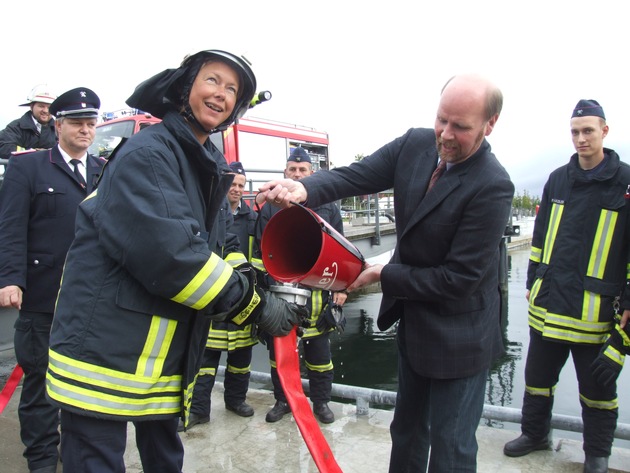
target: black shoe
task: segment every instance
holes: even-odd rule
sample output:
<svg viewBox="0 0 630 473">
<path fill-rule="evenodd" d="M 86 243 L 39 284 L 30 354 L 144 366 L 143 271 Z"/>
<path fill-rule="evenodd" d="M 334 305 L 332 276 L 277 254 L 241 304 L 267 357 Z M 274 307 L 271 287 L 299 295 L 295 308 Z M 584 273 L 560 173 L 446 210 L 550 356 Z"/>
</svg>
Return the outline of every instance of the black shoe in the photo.
<svg viewBox="0 0 630 473">
<path fill-rule="evenodd" d="M 329 407 L 327 403 L 316 403 L 313 407 L 313 411 L 320 421 L 321 422 L 326 424 L 333 423 L 335 419 L 334 414 Z"/>
<path fill-rule="evenodd" d="M 267 413 L 265 418 L 266 422 L 270 422 L 271 423 L 276 422 L 282 419 L 285 414 L 291 413 L 290 406 L 286 402 L 280 401 L 276 401 L 274 407 Z"/>
<path fill-rule="evenodd" d="M 511 457 L 518 457 L 526 455 L 534 451 L 541 450 L 548 450 L 550 447 L 550 443 L 547 436 L 541 440 L 535 440 L 523 434 L 516 439 L 506 443 L 504 447 L 504 455 Z"/>
<path fill-rule="evenodd" d="M 608 457 L 597 457 L 586 454 L 585 459 L 583 473 L 608 473 Z"/>
<path fill-rule="evenodd" d="M 225 405 L 226 409 L 233 412 L 242 417 L 248 417 L 253 416 L 254 412 L 253 408 L 245 402 L 243 402 L 237 406 L 233 406 L 227 403 Z"/>
<path fill-rule="evenodd" d="M 188 422 L 188 426 L 185 428 L 182 420 L 180 418 L 177 430 L 179 433 L 185 430 L 189 430 L 193 427 L 198 424 L 204 424 L 209 422 L 209 415 L 205 416 L 201 416 L 191 413 Z"/>
</svg>

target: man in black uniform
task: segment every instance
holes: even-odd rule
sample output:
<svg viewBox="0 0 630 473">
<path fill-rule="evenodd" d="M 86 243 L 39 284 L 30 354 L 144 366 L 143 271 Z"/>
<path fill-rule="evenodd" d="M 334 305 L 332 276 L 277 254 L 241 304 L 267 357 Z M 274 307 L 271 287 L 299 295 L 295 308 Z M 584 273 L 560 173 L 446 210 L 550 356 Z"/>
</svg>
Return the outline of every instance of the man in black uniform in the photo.
<svg viewBox="0 0 630 473">
<path fill-rule="evenodd" d="M 227 353 L 224 387 L 224 399 L 226 409 L 242 417 L 248 417 L 254 415 L 254 409 L 245 401 L 249 384 L 253 347 L 258 341 L 254 324 L 242 326 L 226 321 L 212 321 L 210 327 L 202 364 L 194 389 L 191 407 L 191 413 L 186 431 L 198 424 L 210 422 L 211 398 L 222 351 Z M 226 205 L 220 210 L 220 219 L 224 221 L 225 232 L 219 239 L 217 253 L 232 263 L 239 257 L 250 262 L 256 214 L 242 199 L 246 181 L 245 170 L 240 162 L 232 162 L 229 166 L 234 175 L 234 179 L 227 194 Z M 185 431 L 184 424 L 180 419 L 178 431 Z"/>
<path fill-rule="evenodd" d="M 54 120 L 49 111 L 49 107 L 56 97 L 50 90 L 47 85 L 37 85 L 31 92 L 26 103 L 19 105 L 31 107 L 22 117 L 9 123 L 5 129 L 0 132 L 0 158 L 9 159 L 12 152 L 33 149 L 48 149 L 54 146 L 57 141 L 55 134 Z"/>
<path fill-rule="evenodd" d="M 17 360 L 24 372 L 23 388 L 18 411 L 21 428 L 21 438 L 26 447 L 24 452 L 30 471 L 40 473 L 55 472 L 58 459 L 58 409 L 48 402 L 45 395 L 45 378 L 48 361 L 49 334 L 66 254 L 74 237 L 75 216 L 79 204 L 93 190 L 104 162 L 86 152 L 94 140 L 100 100 L 94 92 L 83 86 L 62 94 L 50 106 L 50 113 L 56 117 L 55 126 L 60 143 L 52 149 L 11 157 L 0 193 L 0 307 L 12 307 L 21 311 L 15 325 L 15 351 Z"/>
<path fill-rule="evenodd" d="M 330 344 L 330 332 L 335 328 L 326 324 L 321 320 L 330 309 L 333 303 L 342 306 L 348 295 L 342 292 L 336 293 L 313 289 L 309 302 L 311 311 L 310 326 L 304 330 L 303 338 L 304 359 L 308 374 L 310 395 L 314 413 L 322 423 L 334 423 L 334 414 L 327 404 L 330 400 L 334 375 Z M 274 388 L 275 405 L 266 415 L 266 422 L 277 422 L 286 414 L 291 412 L 277 372 L 273 342 L 266 343 L 269 349 L 272 381 Z M 313 174 L 311 158 L 303 147 L 294 147 L 290 153 L 284 173 L 286 178 L 298 180 Z M 343 224 L 340 211 L 333 202 L 311 209 L 343 236 Z M 261 239 L 266 223 L 281 209 L 271 205 L 265 205 L 260 211 L 260 222 L 256 229 L 258 243 Z"/>
</svg>

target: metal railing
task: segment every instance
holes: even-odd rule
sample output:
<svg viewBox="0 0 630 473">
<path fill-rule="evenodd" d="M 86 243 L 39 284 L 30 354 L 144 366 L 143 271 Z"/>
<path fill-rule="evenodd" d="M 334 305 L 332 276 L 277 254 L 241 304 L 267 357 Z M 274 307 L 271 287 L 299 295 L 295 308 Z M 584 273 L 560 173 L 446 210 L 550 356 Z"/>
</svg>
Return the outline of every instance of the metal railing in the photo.
<svg viewBox="0 0 630 473">
<path fill-rule="evenodd" d="M 341 399 L 353 400 L 356 405 L 357 415 L 368 415 L 370 404 L 389 406 L 394 406 L 396 402 L 396 392 L 360 387 L 333 383 L 331 395 Z M 482 419 L 521 424 L 521 409 L 484 404 Z M 567 415 L 553 414 L 551 420 L 551 428 L 566 431 L 583 433 L 583 423 L 581 418 Z M 630 424 L 618 423 L 615 433 L 615 439 L 630 440 Z M 252 371 L 250 381 L 266 385 L 271 385 L 271 374 Z M 309 390 L 308 380 L 302 378 L 302 385 L 304 392 L 308 394 Z M 225 366 L 219 366 L 217 375 L 223 377 L 225 373 Z"/>
</svg>

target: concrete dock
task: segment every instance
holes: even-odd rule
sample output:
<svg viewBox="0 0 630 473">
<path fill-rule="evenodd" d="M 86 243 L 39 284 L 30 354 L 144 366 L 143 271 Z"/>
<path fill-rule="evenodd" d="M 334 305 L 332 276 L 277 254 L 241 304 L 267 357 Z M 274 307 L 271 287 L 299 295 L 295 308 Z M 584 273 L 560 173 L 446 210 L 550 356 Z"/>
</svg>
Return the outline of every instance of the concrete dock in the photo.
<svg viewBox="0 0 630 473">
<path fill-rule="evenodd" d="M 224 409 L 222 384 L 218 382 L 212 394 L 211 423 L 198 425 L 181 435 L 185 450 L 184 473 L 224 472 L 249 473 L 258 472 L 309 473 L 318 471 L 291 415 L 274 424 L 265 422 L 265 414 L 274 404 L 272 392 L 260 389 L 249 389 L 248 401 L 256 411 L 253 417 L 242 418 Z M 357 415 L 354 404 L 330 403 L 337 419 L 334 423 L 320 426 L 342 471 L 348 473 L 387 472 L 390 447 L 389 426 L 393 412 L 370 408 L 368 415 Z M 503 444 L 518 435 L 516 431 L 480 426 L 477 435 L 479 444 L 478 469 L 480 473 L 552 472 L 559 473 L 577 473 L 583 470 L 583 454 L 580 441 L 561 439 L 562 431 L 556 431 L 552 450 L 536 452 L 522 458 L 510 458 L 502 455 Z M 23 447 L 19 438 L 19 424 L 16 411 L 21 388 L 20 386 L 0 418 L 0 472 L 5 473 L 28 473 L 26 462 L 21 455 Z M 125 457 L 128 473 L 139 473 L 143 471 L 136 449 L 133 424 L 129 424 L 127 449 Z M 630 449 L 614 448 L 610 463 L 610 473 L 630 473 Z M 62 472 L 61 463 L 57 471 Z"/>
</svg>

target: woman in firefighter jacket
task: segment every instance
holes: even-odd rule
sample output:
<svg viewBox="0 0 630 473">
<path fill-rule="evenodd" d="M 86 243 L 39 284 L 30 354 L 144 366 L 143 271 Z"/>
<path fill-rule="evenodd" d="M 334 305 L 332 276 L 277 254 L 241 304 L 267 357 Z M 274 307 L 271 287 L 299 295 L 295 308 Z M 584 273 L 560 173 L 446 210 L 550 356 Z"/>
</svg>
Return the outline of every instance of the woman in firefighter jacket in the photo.
<svg viewBox="0 0 630 473">
<path fill-rule="evenodd" d="M 130 138 L 109 158 L 97 190 L 79 206 L 75 238 L 68 254 L 51 332 L 47 391 L 50 401 L 61 408 L 62 456 L 65 472 L 123 472 L 127 421 L 134 421 L 143 471 L 180 472 L 183 464 L 183 447 L 177 433 L 178 417 L 187 419 L 192 392 L 211 320 L 231 320 L 238 324 L 257 323 L 275 335 L 286 335 L 304 314 L 304 309 L 275 298 L 256 286 L 256 272 L 245 264 L 234 267 L 214 253 L 219 230 L 214 222 L 232 179 L 225 160 L 208 138 L 211 133 L 223 130 L 246 112 L 256 87 L 255 77 L 247 62 L 225 51 L 209 50 L 187 57 L 179 68 L 166 70 L 141 83 L 126 103 L 164 119 Z"/>
<path fill-rule="evenodd" d="M 529 308 L 530 341 L 525 372 L 526 385 L 523 403 L 522 436 L 505 444 L 504 451 L 507 456 L 520 456 L 534 451 L 548 448 L 550 425 L 555 389 L 562 368 L 571 353 L 578 380 L 584 429 L 585 472 L 607 471 L 607 459 L 610 454 L 618 413 L 616 383 L 599 378 L 594 369 L 602 347 L 615 327 L 615 313 L 630 308 L 630 291 L 625 290 L 630 260 L 630 203 L 628 191 L 630 184 L 630 167 L 622 162 L 615 151 L 603 147 L 603 140 L 608 131 L 603 111 L 596 101 L 578 102 L 571 120 L 571 131 L 576 152 L 568 163 L 552 172 L 545 186 L 534 229 L 527 281 Z"/>
</svg>

